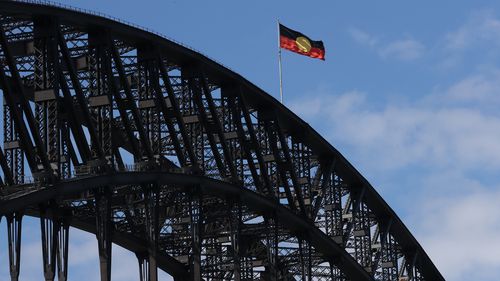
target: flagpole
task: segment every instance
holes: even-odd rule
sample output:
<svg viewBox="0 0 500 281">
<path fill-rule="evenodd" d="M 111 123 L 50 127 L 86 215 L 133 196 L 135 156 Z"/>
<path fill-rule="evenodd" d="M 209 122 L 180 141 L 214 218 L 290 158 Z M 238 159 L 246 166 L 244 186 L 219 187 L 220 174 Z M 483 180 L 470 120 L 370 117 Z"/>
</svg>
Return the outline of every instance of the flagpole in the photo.
<svg viewBox="0 0 500 281">
<path fill-rule="evenodd" d="M 280 36 L 280 26 L 279 19 L 277 19 L 278 37 L 278 53 L 279 69 L 279 73 L 280 91 L 280 101 L 283 105 L 283 95 L 282 76 L 282 70 L 281 55 Z"/>
</svg>

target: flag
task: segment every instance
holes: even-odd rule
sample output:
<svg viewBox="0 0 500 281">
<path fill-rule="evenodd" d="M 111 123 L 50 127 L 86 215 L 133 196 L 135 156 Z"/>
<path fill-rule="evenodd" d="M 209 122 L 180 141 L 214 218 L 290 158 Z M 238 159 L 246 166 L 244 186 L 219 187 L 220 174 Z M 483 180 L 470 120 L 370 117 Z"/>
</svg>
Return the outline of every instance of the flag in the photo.
<svg viewBox="0 0 500 281">
<path fill-rule="evenodd" d="M 324 46 L 322 41 L 313 41 L 308 37 L 301 33 L 291 29 L 279 24 L 280 40 L 280 47 L 302 55 L 308 56 L 314 58 L 318 58 L 325 61 L 325 51 Z"/>
</svg>

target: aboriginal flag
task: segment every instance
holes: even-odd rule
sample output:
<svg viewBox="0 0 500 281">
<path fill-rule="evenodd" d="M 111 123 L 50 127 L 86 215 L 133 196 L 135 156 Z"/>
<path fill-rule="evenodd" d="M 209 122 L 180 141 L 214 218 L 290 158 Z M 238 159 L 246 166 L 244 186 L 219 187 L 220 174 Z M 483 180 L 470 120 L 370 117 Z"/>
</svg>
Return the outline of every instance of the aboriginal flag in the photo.
<svg viewBox="0 0 500 281">
<path fill-rule="evenodd" d="M 303 55 L 308 56 L 314 58 L 318 58 L 325 61 L 325 51 L 324 46 L 322 41 L 313 41 L 308 37 L 301 33 L 291 29 L 279 24 L 280 36 L 280 47 L 297 53 Z"/>
</svg>

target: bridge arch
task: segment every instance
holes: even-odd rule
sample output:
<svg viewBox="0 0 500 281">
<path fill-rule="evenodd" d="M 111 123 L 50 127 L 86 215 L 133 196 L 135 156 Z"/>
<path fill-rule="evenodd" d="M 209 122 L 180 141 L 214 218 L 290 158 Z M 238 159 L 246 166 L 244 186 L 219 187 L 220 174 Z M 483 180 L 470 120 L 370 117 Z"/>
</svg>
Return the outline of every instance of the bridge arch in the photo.
<svg viewBox="0 0 500 281">
<path fill-rule="evenodd" d="M 57 192 L 92 183 L 97 180 L 108 181 L 110 185 L 141 182 L 140 178 L 157 177 L 154 181 L 168 176 L 170 180 L 199 180 L 214 189 L 201 188 L 204 194 L 222 190 L 252 206 L 269 207 L 284 217 L 287 230 L 300 226 L 298 238 L 288 240 L 277 226 L 274 237 L 264 234 L 260 239 L 272 245 L 267 253 L 276 264 L 260 265 L 253 256 L 245 267 L 238 257 L 226 264 L 223 257 L 206 253 L 207 249 L 241 247 L 214 237 L 198 237 L 178 255 L 199 264 L 187 270 L 197 278 L 216 279 L 235 268 L 264 268 L 261 278 L 273 279 L 279 259 L 289 258 L 296 276 L 312 278 L 337 278 L 391 280 L 406 278 L 410 280 L 444 280 L 421 246 L 394 212 L 364 177 L 330 144 L 306 123 L 272 97 L 236 73 L 201 54 L 163 37 L 105 17 L 36 2 L 0 1 L 1 28 L 0 33 L 1 58 L 4 63 L 0 71 L 0 85 L 4 99 L 4 146 L 0 157 L 3 179 L 0 212 L 9 216 L 9 227 L 16 228 L 16 211 L 39 208 L 40 199 L 55 202 Z M 91 202 L 98 211 L 92 213 L 98 222 L 96 227 L 105 271 L 110 229 L 121 226 L 108 225 L 109 217 L 118 215 L 110 206 L 113 197 L 102 188 L 94 192 L 80 193 L 80 200 Z M 318 251 L 331 251 L 326 254 L 341 269 L 339 274 L 328 271 L 320 258 L 313 255 L 311 245 Z M 158 200 L 155 188 L 139 185 L 127 192 L 141 194 L 141 200 Z M 121 212 L 126 231 L 131 231 L 129 220 L 154 216 L 155 210 L 148 210 L 142 203 L 142 210 L 128 209 L 145 215 L 135 217 Z M 155 245 L 163 243 L 159 230 L 146 239 Z M 210 265 L 208 260 L 200 260 L 201 255 L 214 257 L 220 265 Z M 72 202 L 59 206 L 79 212 Z M 33 184 L 25 179 L 30 174 L 35 178 Z M 157 222 L 151 225 L 156 229 L 164 227 Z M 55 263 L 46 260 L 48 271 Z M 193 237 L 200 235 L 196 225 Z M 214 213 L 214 220 L 224 221 Z M 15 246 L 9 253 L 16 256 Z M 105 281 L 110 273 L 102 273 Z M 200 243 L 202 250 L 192 243 Z M 152 223 L 144 220 L 142 226 Z M 141 172 L 125 172 L 131 169 Z"/>
</svg>

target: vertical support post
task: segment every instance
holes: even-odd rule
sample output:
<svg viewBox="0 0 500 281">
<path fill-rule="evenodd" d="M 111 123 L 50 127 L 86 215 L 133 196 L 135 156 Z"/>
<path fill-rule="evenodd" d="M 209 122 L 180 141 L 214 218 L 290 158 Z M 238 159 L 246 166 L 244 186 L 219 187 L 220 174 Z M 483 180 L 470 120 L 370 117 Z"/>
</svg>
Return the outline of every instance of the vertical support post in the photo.
<svg viewBox="0 0 500 281">
<path fill-rule="evenodd" d="M 18 281 L 19 277 L 20 269 L 21 241 L 22 225 L 22 220 L 23 214 L 20 212 L 16 212 L 7 216 L 8 241 L 9 255 L 9 261 L 11 281 Z"/>
<path fill-rule="evenodd" d="M 50 207 L 52 212 L 51 217 L 47 214 L 47 206 L 43 204 L 40 208 L 41 242 L 42 240 L 42 255 L 45 281 L 54 281 L 57 272 L 58 281 L 67 281 L 68 256 L 69 218 L 70 217 L 65 214 L 61 216 L 61 210 L 53 206 Z"/>
<path fill-rule="evenodd" d="M 307 266 L 308 270 L 307 275 L 307 279 L 308 281 L 312 281 L 313 279 L 313 275 L 312 270 L 313 266 L 312 261 L 312 247 L 310 243 L 308 241 L 307 244 L 307 262 L 308 262 Z"/>
<path fill-rule="evenodd" d="M 56 255 L 58 232 L 58 226 L 56 221 L 48 218 L 47 211 L 47 206 L 41 204 L 40 209 L 40 220 L 41 232 L 42 254 L 44 277 L 46 281 L 53 281 L 55 277 L 56 261 Z"/>
<path fill-rule="evenodd" d="M 111 281 L 111 265 L 112 243 L 112 220 L 111 197 L 111 192 L 107 191 L 101 190 L 96 191 L 95 205 L 96 217 L 96 226 L 97 228 L 96 235 L 98 242 L 98 248 L 100 264 L 100 269 L 101 281 Z"/>
<path fill-rule="evenodd" d="M 266 276 L 266 280 L 275 281 L 280 279 L 280 273 L 278 269 L 278 255 L 279 251 L 278 247 L 279 239 L 278 233 L 279 229 L 279 228 L 275 215 L 264 217 L 264 221 L 266 228 L 266 237 L 267 255 Z"/>
<path fill-rule="evenodd" d="M 70 214 L 63 214 L 62 218 L 59 218 L 58 244 L 57 251 L 57 269 L 58 281 L 68 281 L 68 260 L 69 238 Z"/>
<path fill-rule="evenodd" d="M 312 279 L 312 265 L 311 246 L 309 242 L 301 237 L 298 237 L 299 251 L 300 269 L 301 267 L 301 280 L 306 281 L 311 281 Z"/>
<path fill-rule="evenodd" d="M 144 190 L 145 194 L 146 222 L 146 230 L 148 242 L 148 259 L 146 263 L 143 263 L 143 266 L 146 266 L 148 273 L 148 277 L 147 281 L 158 281 L 157 259 L 159 227 L 159 200 L 158 187 L 154 184 L 150 185 L 146 185 Z"/>
<path fill-rule="evenodd" d="M 147 256 L 147 254 L 141 253 L 136 253 L 137 259 L 138 259 L 139 269 L 140 281 L 149 281 L 149 267 L 150 269 L 149 262 Z"/>
<path fill-rule="evenodd" d="M 232 204 L 229 210 L 230 220 L 231 244 L 233 252 L 233 279 L 236 281 L 241 281 L 241 271 L 240 248 L 240 242 L 241 236 L 240 238 L 241 218 L 242 212 L 240 203 Z"/>
<path fill-rule="evenodd" d="M 191 228 L 192 242 L 192 250 L 191 263 L 192 281 L 202 281 L 201 274 L 201 259 L 202 237 L 202 229 L 201 225 L 202 221 L 202 195 L 197 195 L 191 198 L 190 205 Z"/>
<path fill-rule="evenodd" d="M 304 250 L 304 242 L 302 238 L 298 237 L 299 255 L 299 261 L 300 267 L 301 279 L 302 281 L 306 281 L 306 266 L 307 266 L 306 262 L 304 258 L 305 255 Z"/>
</svg>

